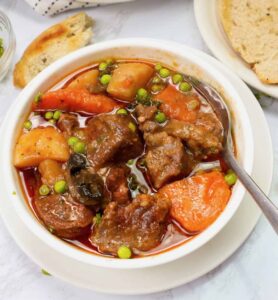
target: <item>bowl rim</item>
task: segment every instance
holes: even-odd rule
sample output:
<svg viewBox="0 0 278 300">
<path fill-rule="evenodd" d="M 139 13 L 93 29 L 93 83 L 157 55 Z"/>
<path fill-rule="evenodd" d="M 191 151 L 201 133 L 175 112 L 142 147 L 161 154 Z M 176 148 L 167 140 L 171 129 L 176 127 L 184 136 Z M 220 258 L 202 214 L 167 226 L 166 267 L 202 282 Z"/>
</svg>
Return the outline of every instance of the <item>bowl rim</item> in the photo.
<svg viewBox="0 0 278 300">
<path fill-rule="evenodd" d="M 22 220 L 32 233 L 55 250 L 76 260 L 89 264 L 101 267 L 125 269 L 131 269 L 151 267 L 171 262 L 196 250 L 213 238 L 229 221 L 239 206 L 246 191 L 241 184 L 237 183 L 235 187 L 231 198 L 225 209 L 212 225 L 191 240 L 176 247 L 161 253 L 145 257 L 129 260 L 124 260 L 96 255 L 82 251 L 80 249 L 70 246 L 65 242 L 51 234 L 38 221 L 33 212 L 27 211 L 26 206 L 20 197 L 21 187 L 13 181 L 15 167 L 14 169 L 12 162 L 13 146 L 12 137 L 17 126 L 16 123 L 19 118 L 21 113 L 29 102 L 31 97 L 41 84 L 55 73 L 62 69 L 73 61 L 89 54 L 93 55 L 99 51 L 116 48 L 124 48 L 128 47 L 145 48 L 171 53 L 174 55 L 183 57 L 206 72 L 212 78 L 217 82 L 221 81 L 221 85 L 229 96 L 239 100 L 238 104 L 241 108 L 241 113 L 245 123 L 245 127 L 243 131 L 244 139 L 250 150 L 246 151 L 242 159 L 245 170 L 249 173 L 252 171 L 254 159 L 254 146 L 250 121 L 239 95 L 236 90 L 224 74 L 212 66 L 198 53 L 203 54 L 201 51 L 171 41 L 141 38 L 130 38 L 126 39 L 119 39 L 107 41 L 86 47 L 68 55 L 49 66 L 28 84 L 26 88 L 20 93 L 9 110 L 1 126 L 3 142 L 3 146 L 0 152 L 0 159 L 2 167 L 0 171 L 1 182 L 7 198 L 11 200 L 16 213 Z M 231 201 L 232 197 L 238 201 Z"/>
</svg>

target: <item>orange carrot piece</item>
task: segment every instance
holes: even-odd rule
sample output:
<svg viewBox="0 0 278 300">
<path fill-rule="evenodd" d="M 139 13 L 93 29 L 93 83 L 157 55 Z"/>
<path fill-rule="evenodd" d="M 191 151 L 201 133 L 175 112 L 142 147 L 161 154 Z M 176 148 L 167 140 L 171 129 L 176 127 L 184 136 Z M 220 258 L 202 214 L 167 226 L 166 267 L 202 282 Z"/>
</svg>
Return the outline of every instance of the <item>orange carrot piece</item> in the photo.
<svg viewBox="0 0 278 300">
<path fill-rule="evenodd" d="M 114 108 L 119 106 L 117 102 L 110 98 L 104 95 L 98 94 L 91 94 L 85 89 L 74 89 L 66 88 L 54 91 L 50 91 L 43 95 L 38 103 L 33 103 L 33 109 L 58 109 L 66 111 L 79 111 L 91 113 L 104 113 L 112 111 Z"/>
<path fill-rule="evenodd" d="M 167 87 L 154 97 L 156 100 L 162 102 L 161 109 L 169 118 L 175 119 L 187 122 L 194 123 L 197 117 L 197 113 L 200 107 L 200 101 L 196 95 L 189 94 L 185 94 L 180 92 L 174 87 L 172 85 L 168 85 Z M 195 105 L 197 104 L 195 108 L 190 108 L 190 104 L 193 100 Z"/>
<path fill-rule="evenodd" d="M 226 182 L 225 182 L 223 174 L 217 171 L 210 171 L 212 172 L 199 174 L 167 185 L 160 190 L 159 194 L 172 202 L 170 214 L 176 221 L 178 221 L 183 228 L 190 232 L 199 232 L 205 229 L 216 220 L 216 219 L 224 209 L 230 197 L 231 193 L 230 189 Z"/>
</svg>

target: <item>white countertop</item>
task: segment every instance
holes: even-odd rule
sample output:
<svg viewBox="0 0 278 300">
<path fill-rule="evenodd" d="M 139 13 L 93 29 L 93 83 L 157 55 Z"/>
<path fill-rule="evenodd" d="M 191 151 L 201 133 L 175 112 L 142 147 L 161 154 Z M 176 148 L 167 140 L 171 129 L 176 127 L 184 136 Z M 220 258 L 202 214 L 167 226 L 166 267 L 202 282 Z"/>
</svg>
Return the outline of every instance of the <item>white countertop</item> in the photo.
<svg viewBox="0 0 278 300">
<path fill-rule="evenodd" d="M 278 299 L 278 239 L 263 217 L 261 219 L 253 232 L 239 250 L 223 264 L 206 275 L 188 284 L 172 290 L 156 294 L 135 297 L 125 296 L 111 296 L 80 289 L 63 282 L 53 277 L 41 275 L 40 267 L 34 264 L 19 248 L 15 243 L 0 220 L 0 300 L 7 300 L 57 300 L 64 299 L 68 300 L 87 299 L 153 299 L 199 299 L 229 300 L 240 299 L 250 300 L 265 299 Z M 194 18 L 193 1 L 189 0 L 137 0 L 136 2 L 89 9 L 85 10 L 96 20 L 95 33 L 95 42 L 122 37 L 147 37 L 168 39 L 181 42 L 209 53 L 198 31 Z M 4 10 L 10 17 L 17 38 L 17 47 L 15 60 L 18 60 L 23 51 L 33 38 L 50 25 L 62 19 L 71 12 L 51 18 L 43 17 L 37 14 L 22 0 L 1 0 L 0 9 Z M 278 100 L 264 98 L 262 102 L 273 140 L 275 165 L 271 196 L 274 200 L 278 195 L 278 177 L 276 164 L 278 160 Z M 12 86 L 12 74 L 10 73 L 4 82 L 0 83 L 0 121 L 19 91 Z"/>
</svg>

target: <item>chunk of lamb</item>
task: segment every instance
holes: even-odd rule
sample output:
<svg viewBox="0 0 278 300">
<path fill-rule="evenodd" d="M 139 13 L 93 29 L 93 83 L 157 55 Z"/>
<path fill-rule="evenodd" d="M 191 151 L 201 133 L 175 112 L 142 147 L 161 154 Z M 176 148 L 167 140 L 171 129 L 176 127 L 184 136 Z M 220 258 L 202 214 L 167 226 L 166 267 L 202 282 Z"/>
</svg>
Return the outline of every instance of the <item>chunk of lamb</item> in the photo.
<svg viewBox="0 0 278 300">
<path fill-rule="evenodd" d="M 83 205 L 75 202 L 70 195 L 65 196 L 55 194 L 48 196 L 44 197 L 40 197 L 35 200 L 35 206 L 38 214 L 40 218 L 52 233 L 60 237 L 70 239 L 74 239 L 83 234 L 87 231 L 88 227 L 92 222 L 92 212 Z"/>
<path fill-rule="evenodd" d="M 73 135 L 74 128 L 75 129 L 79 127 L 79 122 L 76 115 L 67 113 L 63 113 L 60 117 L 57 123 L 57 127 L 68 137 L 72 135 Z"/>
<path fill-rule="evenodd" d="M 106 163 L 112 161 L 126 161 L 136 157 L 142 153 L 143 149 L 142 143 L 137 131 L 129 128 L 130 123 L 134 122 L 132 118 L 128 116 L 115 114 L 117 115 L 100 115 L 90 120 L 85 131 L 87 147 L 87 157 L 93 169 L 96 170 L 103 166 Z"/>
<path fill-rule="evenodd" d="M 180 139 L 173 137 L 162 131 L 157 133 L 149 134 L 147 136 L 146 141 L 148 148 L 146 156 L 146 163 L 153 185 L 157 189 L 167 183 L 171 180 L 184 176 L 188 175 L 192 170 L 194 166 L 194 162 L 192 156 L 188 153 L 186 151 Z"/>
<path fill-rule="evenodd" d="M 166 125 L 164 129 L 167 133 L 173 136 L 178 137 L 184 141 L 185 141 L 187 145 L 195 156 L 200 159 L 206 159 L 211 156 L 219 154 L 223 148 L 222 144 L 223 138 L 223 128 L 220 122 L 217 118 L 213 113 L 200 113 L 198 118 L 195 124 L 192 124 L 181 121 L 175 120 L 170 120 Z"/>
<path fill-rule="evenodd" d="M 136 111 L 137 118 L 139 125 L 139 129 L 144 133 L 144 137 L 146 137 L 147 134 L 155 131 L 159 129 L 160 127 L 158 123 L 154 121 L 155 115 L 158 110 L 156 106 L 144 106 L 141 104 L 140 104 L 136 106 L 135 113 Z"/>
<path fill-rule="evenodd" d="M 90 237 L 90 240 L 92 244 L 98 247 L 100 252 L 116 255 L 119 247 L 125 245 L 129 247 L 134 251 L 138 250 L 143 251 L 147 251 L 157 246 L 161 241 L 166 229 L 167 222 L 170 206 L 170 202 L 161 198 L 157 198 L 151 195 L 141 194 L 136 197 L 128 206 L 120 206 L 115 202 L 110 203 L 105 210 L 100 223 L 94 229 Z"/>
<path fill-rule="evenodd" d="M 112 199 L 112 201 L 116 201 L 119 204 L 125 204 L 129 202 L 130 198 L 130 192 L 128 187 L 127 178 L 130 172 L 130 169 L 124 166 L 114 166 L 110 168 L 106 178 L 106 186 L 109 191 L 110 191 Z"/>
<path fill-rule="evenodd" d="M 144 137 L 147 145 L 146 164 L 153 184 L 155 188 L 159 188 L 169 181 L 189 174 L 192 170 L 195 164 L 191 155 L 187 152 L 179 138 L 173 137 L 164 132 L 164 128 L 153 121 L 157 110 L 157 106 L 151 106 L 147 107 L 139 104 L 136 108 L 136 112 L 139 124 L 139 128 L 144 132 Z"/>
</svg>

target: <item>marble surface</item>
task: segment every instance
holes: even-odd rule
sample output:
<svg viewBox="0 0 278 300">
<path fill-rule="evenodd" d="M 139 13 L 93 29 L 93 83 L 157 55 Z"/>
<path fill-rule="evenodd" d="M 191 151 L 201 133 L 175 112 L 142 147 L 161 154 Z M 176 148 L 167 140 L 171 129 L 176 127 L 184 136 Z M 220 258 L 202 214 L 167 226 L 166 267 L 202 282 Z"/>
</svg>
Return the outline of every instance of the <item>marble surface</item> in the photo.
<svg viewBox="0 0 278 300">
<path fill-rule="evenodd" d="M 0 219 L 0 300 L 21 300 L 25 299 L 34 300 L 50 300 L 105 299 L 109 300 L 126 299 L 141 299 L 146 300 L 165 299 L 189 299 L 193 300 L 210 299 L 223 299 L 227 300 L 238 299 L 252 300 L 277 299 L 278 289 L 278 239 L 264 218 L 261 219 L 255 229 L 241 248 L 224 263 L 214 270 L 199 279 L 178 288 L 156 294 L 135 297 L 127 296 L 111 296 L 77 288 L 50 276 L 41 275 L 40 267 L 35 264 L 16 246 Z M 93 17 L 96 21 L 94 42 L 122 37 L 143 37 L 162 38 L 184 43 L 190 46 L 209 52 L 200 35 L 194 19 L 193 0 L 138 0 L 132 3 L 120 4 L 90 9 L 86 12 Z M 62 19 L 71 12 L 51 18 L 43 17 L 37 14 L 22 0 L 0 0 L 0 9 L 4 10 L 10 17 L 17 38 L 16 62 L 25 48 L 37 34 L 50 25 Z M 278 197 L 278 177 L 276 165 L 278 161 L 278 138 L 277 134 L 278 122 L 278 100 L 264 98 L 260 101 L 263 108 L 272 134 L 275 161 L 274 177 L 270 196 L 274 199 Z M 10 73 L 0 85 L 0 121 L 19 91 L 12 86 L 12 74 Z"/>
</svg>

